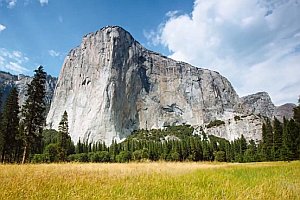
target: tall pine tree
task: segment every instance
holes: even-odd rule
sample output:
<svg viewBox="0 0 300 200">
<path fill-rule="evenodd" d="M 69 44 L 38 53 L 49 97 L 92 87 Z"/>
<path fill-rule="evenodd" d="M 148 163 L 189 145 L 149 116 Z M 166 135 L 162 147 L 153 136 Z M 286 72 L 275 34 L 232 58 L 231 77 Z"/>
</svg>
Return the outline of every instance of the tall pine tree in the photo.
<svg viewBox="0 0 300 200">
<path fill-rule="evenodd" d="M 295 136 L 295 141 L 297 145 L 297 158 L 300 159 L 300 97 L 298 100 L 298 106 L 294 108 L 294 116 L 293 116 L 295 123 L 297 127 L 298 132 Z"/>
<path fill-rule="evenodd" d="M 71 139 L 69 135 L 68 126 L 68 116 L 66 111 L 63 112 L 62 118 L 59 124 L 58 131 L 59 129 L 59 134 L 58 143 L 60 150 L 59 148 L 60 154 L 60 159 L 63 161 L 65 161 L 65 159 L 72 145 Z"/>
<path fill-rule="evenodd" d="M 273 140 L 272 155 L 272 159 L 276 161 L 279 160 L 280 160 L 280 151 L 282 147 L 282 140 L 283 128 L 281 122 L 275 117 L 274 116 L 273 127 Z"/>
<path fill-rule="evenodd" d="M 45 101 L 45 93 L 46 74 L 44 71 L 42 65 L 35 70 L 34 78 L 29 85 L 28 83 L 27 95 L 26 93 L 27 99 L 22 109 L 22 122 L 24 126 L 24 129 L 22 137 L 24 144 L 22 163 L 26 163 L 25 162 L 28 156 L 31 151 L 34 150 L 39 153 L 40 149 L 39 148 L 41 144 L 43 126 L 45 121 L 45 108 L 46 110 Z"/>
<path fill-rule="evenodd" d="M 17 142 L 16 138 L 18 134 L 19 120 L 18 114 L 19 114 L 18 93 L 17 89 L 14 86 L 10 92 L 9 96 L 6 100 L 3 110 L 2 120 L 1 125 L 1 131 L 3 135 L 3 142 L 4 140 L 2 151 L 1 161 L 4 162 L 4 160 L 6 160 L 10 162 L 15 161 L 15 158 L 17 154 L 16 150 L 20 148 L 17 147 Z"/>
<path fill-rule="evenodd" d="M 273 130 L 271 122 L 267 117 L 266 122 L 267 123 L 263 123 L 262 130 L 262 136 L 263 144 L 262 142 L 263 154 L 263 160 L 266 161 L 272 160 L 272 155 L 271 157 L 273 145 Z"/>
<path fill-rule="evenodd" d="M 292 160 L 291 143 L 292 138 L 291 137 L 289 129 L 289 120 L 288 120 L 285 118 L 283 118 L 283 128 L 282 141 L 281 154 L 281 158 L 279 159 L 286 161 L 288 160 Z"/>
</svg>

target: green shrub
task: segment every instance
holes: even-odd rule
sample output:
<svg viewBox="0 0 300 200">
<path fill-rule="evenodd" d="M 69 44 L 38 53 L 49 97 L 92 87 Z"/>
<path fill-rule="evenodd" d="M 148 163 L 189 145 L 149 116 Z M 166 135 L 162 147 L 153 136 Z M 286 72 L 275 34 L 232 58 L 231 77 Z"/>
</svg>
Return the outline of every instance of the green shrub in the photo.
<svg viewBox="0 0 300 200">
<path fill-rule="evenodd" d="M 172 152 L 170 155 L 170 159 L 173 161 L 180 161 L 180 154 L 177 152 Z"/>
<path fill-rule="evenodd" d="M 49 162 L 58 162 L 60 159 L 60 152 L 58 144 L 54 144 L 52 143 L 48 145 L 45 148 L 44 152 L 45 156 L 47 156 Z"/>
<path fill-rule="evenodd" d="M 236 121 L 241 120 L 240 116 L 234 116 L 234 120 Z"/>
<path fill-rule="evenodd" d="M 44 154 L 34 154 L 34 155 L 31 161 L 33 163 L 43 163 L 48 162 L 48 156 Z"/>
<path fill-rule="evenodd" d="M 99 157 L 99 161 L 102 162 L 109 162 L 110 160 L 110 156 L 109 152 L 105 151 L 99 151 L 101 152 L 97 152 L 97 153 Z"/>
<path fill-rule="evenodd" d="M 226 160 L 226 155 L 224 151 L 218 151 L 214 152 L 215 161 L 221 162 L 225 162 Z"/>
<path fill-rule="evenodd" d="M 120 163 L 129 162 L 131 158 L 130 152 L 126 151 L 121 151 L 116 157 L 116 161 Z"/>
<path fill-rule="evenodd" d="M 68 156 L 68 161 L 75 162 L 87 162 L 91 161 L 89 159 L 89 157 L 87 153 L 82 153 L 78 154 L 72 154 Z"/>
<path fill-rule="evenodd" d="M 142 158 L 142 154 L 143 154 L 142 150 L 137 150 L 133 152 L 132 155 L 133 160 L 138 161 L 140 161 Z"/>
</svg>

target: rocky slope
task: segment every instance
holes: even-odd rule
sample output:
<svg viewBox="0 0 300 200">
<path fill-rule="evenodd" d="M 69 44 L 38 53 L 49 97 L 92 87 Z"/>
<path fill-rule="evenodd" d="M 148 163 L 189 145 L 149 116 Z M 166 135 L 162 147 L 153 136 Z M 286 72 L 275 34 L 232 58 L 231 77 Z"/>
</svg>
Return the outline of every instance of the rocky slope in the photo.
<svg viewBox="0 0 300 200">
<path fill-rule="evenodd" d="M 240 99 L 228 80 L 217 72 L 192 66 L 186 63 L 176 61 L 146 49 L 142 46 L 126 31 L 118 26 L 104 28 L 94 33 L 89 34 L 84 37 L 80 46 L 70 51 L 64 62 L 56 87 L 52 104 L 47 119 L 48 127 L 57 129 L 63 113 L 66 109 L 69 117 L 69 129 L 71 137 L 75 142 L 80 138 L 84 140 L 95 141 L 102 140 L 108 144 L 114 139 L 119 140 L 129 135 L 133 130 L 142 129 L 162 128 L 169 125 L 186 124 L 197 126 L 206 124 L 213 120 L 219 119 L 227 121 L 232 119 L 236 116 L 240 116 L 251 113 L 260 114 L 265 113 L 268 117 L 273 110 L 273 103 L 265 107 L 264 103 L 269 101 L 266 95 L 258 95 L 253 99 L 244 98 Z M 246 138 L 255 137 L 260 140 L 261 132 L 261 121 L 252 123 L 260 117 L 242 118 L 235 127 L 224 124 L 224 128 L 212 133 L 218 135 L 222 131 L 222 136 L 229 139 L 244 134 Z M 249 106 L 253 101 L 257 103 L 254 110 Z"/>
<path fill-rule="evenodd" d="M 2 101 L 3 103 L 12 87 L 15 86 L 18 88 L 19 94 L 19 105 L 23 105 L 26 99 L 27 85 L 27 84 L 31 82 L 32 78 L 33 77 L 23 75 L 21 74 L 17 76 L 18 75 L 13 75 L 9 73 L 0 71 L 0 85 L 3 89 L 3 96 Z M 46 82 L 46 104 L 49 109 L 51 102 L 56 84 L 58 78 L 47 75 Z"/>
<path fill-rule="evenodd" d="M 288 119 L 292 118 L 293 116 L 293 110 L 296 106 L 295 104 L 291 103 L 286 103 L 286 104 L 276 107 L 274 114 L 274 116 L 280 120 L 281 121 L 283 121 L 283 117 L 287 118 Z"/>
</svg>

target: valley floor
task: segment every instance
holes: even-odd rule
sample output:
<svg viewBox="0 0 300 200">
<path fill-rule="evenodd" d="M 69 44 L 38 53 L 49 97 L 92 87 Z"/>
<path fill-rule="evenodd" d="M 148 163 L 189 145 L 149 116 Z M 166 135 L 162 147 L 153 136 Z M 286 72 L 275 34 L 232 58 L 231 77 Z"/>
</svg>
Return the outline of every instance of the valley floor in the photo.
<svg viewBox="0 0 300 200">
<path fill-rule="evenodd" d="M 293 162 L 277 162 L 240 164 L 234 163 L 178 163 L 156 162 L 152 163 L 102 164 L 95 164 L 91 163 L 81 164 L 38 164 L 18 165 L 0 165 L 0 199 L 300 199 L 300 161 Z"/>
</svg>

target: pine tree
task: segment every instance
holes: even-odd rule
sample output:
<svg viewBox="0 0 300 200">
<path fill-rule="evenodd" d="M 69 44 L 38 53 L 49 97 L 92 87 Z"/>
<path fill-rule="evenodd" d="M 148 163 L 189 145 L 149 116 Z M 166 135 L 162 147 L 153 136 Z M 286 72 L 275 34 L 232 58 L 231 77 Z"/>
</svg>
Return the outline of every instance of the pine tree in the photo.
<svg viewBox="0 0 300 200">
<path fill-rule="evenodd" d="M 24 144 L 23 156 L 22 163 L 25 163 L 29 153 L 33 150 L 38 151 L 42 151 L 39 148 L 41 144 L 42 135 L 43 127 L 45 120 L 45 108 L 46 110 L 45 101 L 45 93 L 46 74 L 44 71 L 42 65 L 35 70 L 34 78 L 29 85 L 28 83 L 27 95 L 26 93 L 27 99 L 22 109 L 22 119 L 24 126 L 24 134 L 21 136 L 23 140 Z"/>
<path fill-rule="evenodd" d="M 273 160 L 272 159 L 271 154 L 273 146 L 273 129 L 271 123 L 269 119 L 266 119 L 266 123 L 263 123 L 262 132 L 262 136 L 263 144 L 262 146 L 264 154 L 263 156 L 265 161 Z"/>
<path fill-rule="evenodd" d="M 291 146 L 291 139 L 289 130 L 288 126 L 289 122 L 288 120 L 284 118 L 283 121 L 283 129 L 282 142 L 281 153 L 281 157 L 280 159 L 285 161 L 290 160 L 291 160 L 292 154 L 290 144 Z"/>
<path fill-rule="evenodd" d="M 60 159 L 63 161 L 65 161 L 65 159 L 68 153 L 68 151 L 70 147 L 71 139 L 69 135 L 68 128 L 68 116 L 66 111 L 64 111 L 63 115 L 58 127 L 59 134 L 58 143 L 60 154 Z"/>
<path fill-rule="evenodd" d="M 19 116 L 18 118 L 19 111 L 18 96 L 18 92 L 16 88 L 14 86 L 10 92 L 10 93 L 5 103 L 3 111 L 1 126 L 1 130 L 3 137 L 2 157 L 1 155 L 1 158 L 3 163 L 6 156 L 6 160 L 10 161 L 14 161 L 15 159 L 15 155 L 17 154 L 16 150 L 17 148 L 17 144 L 16 137 L 18 133 L 19 121 Z"/>
<path fill-rule="evenodd" d="M 253 162 L 257 160 L 256 156 L 257 152 L 257 148 L 255 143 L 254 140 L 250 140 L 247 149 L 244 154 L 244 161 L 247 162 Z"/>
<path fill-rule="evenodd" d="M 298 106 L 294 108 L 294 114 L 293 118 L 296 124 L 298 131 L 298 132 L 295 136 L 295 140 L 297 147 L 297 158 L 300 159 L 300 97 L 298 100 Z"/>
<path fill-rule="evenodd" d="M 298 154 L 297 150 L 298 152 L 297 146 L 298 148 L 297 139 L 298 135 L 299 137 L 299 130 L 297 125 L 294 119 L 290 119 L 289 123 L 288 124 L 288 133 L 290 138 L 290 142 L 289 146 L 291 154 L 291 160 L 294 160 L 299 158 Z"/>
<path fill-rule="evenodd" d="M 282 145 L 282 138 L 283 130 L 281 122 L 275 117 L 273 123 L 273 130 L 274 128 L 273 139 L 272 156 L 273 160 L 280 160 L 280 152 Z"/>
<path fill-rule="evenodd" d="M 239 138 L 239 143 L 240 153 L 239 151 L 240 155 L 240 162 L 244 162 L 244 154 L 247 149 L 247 142 L 244 136 L 243 135 L 242 133 L 240 140 Z"/>
</svg>

